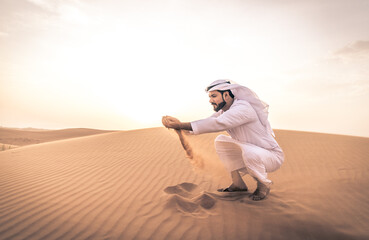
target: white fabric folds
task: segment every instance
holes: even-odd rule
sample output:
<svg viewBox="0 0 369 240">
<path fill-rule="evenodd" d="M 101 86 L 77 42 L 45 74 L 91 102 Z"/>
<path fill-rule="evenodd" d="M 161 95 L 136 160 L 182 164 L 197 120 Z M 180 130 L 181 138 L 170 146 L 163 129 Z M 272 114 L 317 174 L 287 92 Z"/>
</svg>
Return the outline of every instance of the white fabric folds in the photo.
<svg viewBox="0 0 369 240">
<path fill-rule="evenodd" d="M 220 110 L 207 118 L 191 122 L 192 129 L 194 134 L 198 134 L 225 131 L 231 136 L 220 135 L 215 139 L 215 147 L 220 159 L 223 163 L 226 169 L 230 172 L 237 170 L 242 174 L 249 174 L 260 182 L 270 186 L 271 182 L 267 177 L 267 172 L 272 172 L 280 168 L 284 160 L 284 155 L 282 150 L 276 141 L 268 119 L 268 105 L 260 100 L 255 93 L 248 88 L 237 84 L 233 84 L 228 80 L 218 80 L 210 84 L 206 92 L 218 90 L 222 91 L 226 90 L 230 90 L 234 96 L 234 101 L 227 111 Z"/>
<path fill-rule="evenodd" d="M 234 95 L 235 99 L 244 100 L 248 102 L 252 106 L 256 113 L 260 122 L 264 127 L 266 132 L 270 134 L 274 137 L 276 137 L 272 129 L 268 120 L 268 111 L 269 105 L 264 102 L 250 89 L 244 86 L 237 84 L 233 83 L 229 80 L 216 80 L 208 86 L 206 90 L 207 92 L 211 91 L 220 90 L 222 91 L 227 90 L 231 90 L 232 94 Z"/>
<path fill-rule="evenodd" d="M 234 139 L 229 136 L 223 135 L 219 135 L 215 140 L 215 147 L 220 159 L 224 165 L 227 171 L 230 172 L 237 170 L 243 175 L 248 174 L 259 181 L 268 186 L 273 182 L 267 178 L 267 173 L 273 172 L 280 168 L 284 160 L 284 155 L 280 148 L 277 148 L 272 150 L 268 150 L 252 144 L 248 143 L 243 143 L 238 141 Z"/>
</svg>

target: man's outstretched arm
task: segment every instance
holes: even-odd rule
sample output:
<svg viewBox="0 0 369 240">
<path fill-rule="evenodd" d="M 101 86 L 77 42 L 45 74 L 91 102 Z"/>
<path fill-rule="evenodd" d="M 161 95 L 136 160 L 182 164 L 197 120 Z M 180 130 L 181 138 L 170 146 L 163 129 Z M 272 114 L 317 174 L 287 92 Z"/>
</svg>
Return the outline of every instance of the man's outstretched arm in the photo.
<svg viewBox="0 0 369 240">
<path fill-rule="evenodd" d="M 185 130 L 192 131 L 192 129 L 193 131 L 192 126 L 190 122 L 181 122 L 180 125 L 180 129 Z"/>
</svg>

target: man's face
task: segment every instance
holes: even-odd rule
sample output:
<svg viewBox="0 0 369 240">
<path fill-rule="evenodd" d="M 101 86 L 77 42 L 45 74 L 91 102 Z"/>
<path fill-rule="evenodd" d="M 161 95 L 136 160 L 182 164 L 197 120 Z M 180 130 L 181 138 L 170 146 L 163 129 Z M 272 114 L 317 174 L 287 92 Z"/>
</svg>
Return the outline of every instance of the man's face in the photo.
<svg viewBox="0 0 369 240">
<path fill-rule="evenodd" d="M 212 104 L 214 111 L 218 112 L 220 110 L 224 107 L 225 103 L 220 92 L 216 91 L 210 91 L 209 94 L 209 102 Z"/>
</svg>

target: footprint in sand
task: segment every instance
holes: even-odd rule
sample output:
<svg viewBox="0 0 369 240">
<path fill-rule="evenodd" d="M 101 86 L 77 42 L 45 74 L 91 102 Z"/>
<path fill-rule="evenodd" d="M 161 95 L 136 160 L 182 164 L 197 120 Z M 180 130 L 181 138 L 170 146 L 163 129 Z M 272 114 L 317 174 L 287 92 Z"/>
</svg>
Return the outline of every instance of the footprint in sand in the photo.
<svg viewBox="0 0 369 240">
<path fill-rule="evenodd" d="M 191 192 L 198 187 L 196 186 L 198 185 L 191 183 L 185 182 L 178 185 L 180 186 L 180 187 L 189 192 Z"/>
<path fill-rule="evenodd" d="M 187 213 L 194 213 L 200 211 L 199 206 L 197 203 L 190 200 L 177 195 L 174 195 L 170 197 L 168 203 L 167 202 L 167 207 L 174 208 L 180 211 Z"/>
<path fill-rule="evenodd" d="M 197 184 L 189 183 L 185 182 L 174 186 L 170 186 L 164 189 L 165 193 L 173 195 L 168 199 L 167 207 L 174 208 L 184 213 L 199 214 L 201 215 L 205 213 L 205 211 L 214 208 L 216 202 L 215 198 L 210 195 L 206 193 L 199 193 L 199 196 L 192 192 L 197 188 Z"/>
<path fill-rule="evenodd" d="M 179 184 L 174 186 L 170 186 L 164 189 L 164 193 L 165 192 L 169 194 L 176 194 L 184 197 L 188 197 L 190 196 L 192 191 L 197 188 L 197 186 L 196 184 L 184 182 L 184 183 Z"/>
<path fill-rule="evenodd" d="M 207 194 L 202 194 L 197 200 L 198 204 L 199 203 L 202 208 L 206 209 L 210 209 L 214 207 L 215 203 L 216 202 L 214 198 Z"/>
</svg>

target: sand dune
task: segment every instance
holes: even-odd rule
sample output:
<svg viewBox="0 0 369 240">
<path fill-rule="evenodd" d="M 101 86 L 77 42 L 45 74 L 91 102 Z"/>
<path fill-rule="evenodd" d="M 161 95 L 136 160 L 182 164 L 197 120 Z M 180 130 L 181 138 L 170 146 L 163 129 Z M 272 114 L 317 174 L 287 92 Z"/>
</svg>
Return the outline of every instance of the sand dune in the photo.
<svg viewBox="0 0 369 240">
<path fill-rule="evenodd" d="M 369 138 L 276 130 L 277 138 L 286 155 L 285 163 L 280 170 L 269 175 L 274 182 L 271 193 L 265 201 L 255 202 L 248 198 L 250 193 L 218 193 L 215 189 L 228 185 L 230 180 L 217 158 L 212 142 L 217 134 L 208 134 L 196 136 L 186 136 L 196 156 L 201 157 L 204 165 L 197 169 L 186 156 L 175 132 L 162 128 L 109 133 L 21 147 L 0 153 L 0 239 L 282 239 L 369 239 L 369 191 L 367 186 L 369 182 Z M 245 180 L 251 191 L 256 187 L 253 180 L 246 175 Z"/>
<path fill-rule="evenodd" d="M 6 150 L 10 148 L 14 148 L 18 146 L 23 146 L 33 144 L 35 144 L 52 141 L 77 137 L 86 136 L 103 133 L 112 132 L 113 131 L 108 131 L 92 129 L 80 128 L 70 129 L 54 130 L 34 129 L 30 128 L 22 129 L 8 128 L 4 128 L 0 127 L 0 146 L 4 145 L 4 149 L 0 149 L 1 150 Z"/>
</svg>

